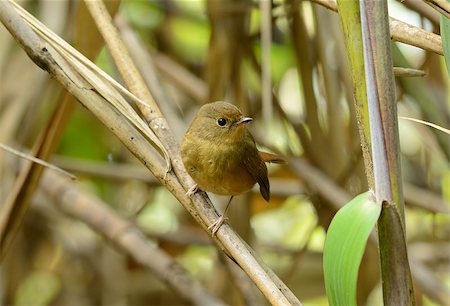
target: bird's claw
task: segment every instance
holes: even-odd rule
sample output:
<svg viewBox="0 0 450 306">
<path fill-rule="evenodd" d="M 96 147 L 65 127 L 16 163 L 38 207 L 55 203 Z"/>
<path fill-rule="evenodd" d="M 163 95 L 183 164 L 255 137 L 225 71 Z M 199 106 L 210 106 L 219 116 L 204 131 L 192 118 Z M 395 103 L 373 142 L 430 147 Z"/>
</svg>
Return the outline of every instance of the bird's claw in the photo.
<svg viewBox="0 0 450 306">
<path fill-rule="evenodd" d="M 197 184 L 194 184 L 186 193 L 186 194 L 188 197 L 192 197 L 198 190 L 199 189 Z"/>
<path fill-rule="evenodd" d="M 207 229 L 212 231 L 212 236 L 215 236 L 216 233 L 225 221 L 229 219 L 223 215 L 221 215 L 217 220 L 208 227 L 209 228 Z"/>
</svg>

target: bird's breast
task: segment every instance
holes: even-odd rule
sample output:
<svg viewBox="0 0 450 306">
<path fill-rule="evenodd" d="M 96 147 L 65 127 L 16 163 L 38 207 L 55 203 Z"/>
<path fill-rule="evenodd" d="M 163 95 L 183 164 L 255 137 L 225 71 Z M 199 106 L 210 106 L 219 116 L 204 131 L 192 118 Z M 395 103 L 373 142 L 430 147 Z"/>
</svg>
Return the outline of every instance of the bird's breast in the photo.
<svg viewBox="0 0 450 306">
<path fill-rule="evenodd" d="M 256 182 L 243 163 L 242 149 L 233 145 L 218 143 L 211 143 L 203 140 L 196 142 L 191 142 L 188 146 L 182 145 L 182 154 L 183 162 L 188 172 L 197 184 L 200 189 L 221 195 L 237 195 L 245 192 L 252 188 Z"/>
</svg>

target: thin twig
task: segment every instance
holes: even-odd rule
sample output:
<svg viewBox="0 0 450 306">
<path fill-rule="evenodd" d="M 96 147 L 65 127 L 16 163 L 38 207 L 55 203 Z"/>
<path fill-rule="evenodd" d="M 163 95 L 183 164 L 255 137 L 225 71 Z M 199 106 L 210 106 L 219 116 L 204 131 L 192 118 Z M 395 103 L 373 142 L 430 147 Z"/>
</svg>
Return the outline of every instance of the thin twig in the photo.
<svg viewBox="0 0 450 306">
<path fill-rule="evenodd" d="M 427 74 L 425 71 L 416 69 L 399 67 L 394 67 L 393 69 L 395 77 L 423 77 L 427 75 Z"/>
<path fill-rule="evenodd" d="M 0 143 L 0 148 L 6 151 L 19 157 L 33 162 L 58 172 L 72 179 L 73 180 L 77 180 L 76 176 L 68 172 L 57 166 L 35 157 L 24 153 L 13 148 Z"/>
<path fill-rule="evenodd" d="M 397 118 L 410 121 L 423 124 L 424 125 L 426 125 L 443 132 L 450 135 L 450 129 L 445 128 L 433 123 L 426 121 L 414 118 L 408 117 L 400 116 Z"/>
</svg>

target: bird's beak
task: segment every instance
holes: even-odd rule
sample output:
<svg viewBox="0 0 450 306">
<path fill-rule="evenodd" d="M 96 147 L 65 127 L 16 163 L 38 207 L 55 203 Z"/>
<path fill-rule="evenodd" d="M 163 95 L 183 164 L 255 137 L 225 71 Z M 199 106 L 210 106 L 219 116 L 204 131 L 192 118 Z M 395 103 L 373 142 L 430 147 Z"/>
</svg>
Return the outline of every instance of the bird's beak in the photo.
<svg viewBox="0 0 450 306">
<path fill-rule="evenodd" d="M 235 121 L 235 125 L 238 125 L 247 123 L 253 121 L 253 118 L 247 117 L 244 117 L 240 118 L 236 123 Z"/>
</svg>

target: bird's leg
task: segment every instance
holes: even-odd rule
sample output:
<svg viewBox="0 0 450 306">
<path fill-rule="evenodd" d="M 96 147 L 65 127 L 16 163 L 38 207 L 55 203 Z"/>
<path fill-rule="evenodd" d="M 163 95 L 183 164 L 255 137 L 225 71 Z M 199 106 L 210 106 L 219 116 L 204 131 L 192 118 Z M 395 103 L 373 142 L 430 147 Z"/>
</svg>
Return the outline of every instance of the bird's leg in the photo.
<svg viewBox="0 0 450 306">
<path fill-rule="evenodd" d="M 227 211 L 231 202 L 233 198 L 233 196 L 231 196 L 229 201 L 228 202 L 223 214 L 213 223 L 208 227 L 208 231 L 212 229 L 212 236 L 214 236 L 224 222 L 228 219 L 226 216 Z"/>
<path fill-rule="evenodd" d="M 197 184 L 194 184 L 186 193 L 186 194 L 188 197 L 192 197 L 199 189 Z"/>
</svg>

